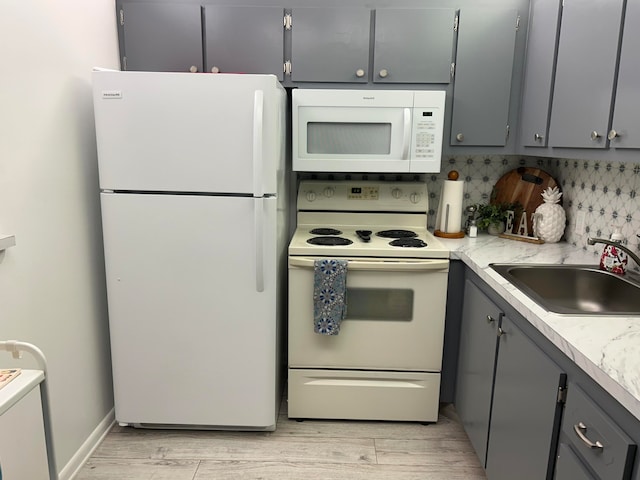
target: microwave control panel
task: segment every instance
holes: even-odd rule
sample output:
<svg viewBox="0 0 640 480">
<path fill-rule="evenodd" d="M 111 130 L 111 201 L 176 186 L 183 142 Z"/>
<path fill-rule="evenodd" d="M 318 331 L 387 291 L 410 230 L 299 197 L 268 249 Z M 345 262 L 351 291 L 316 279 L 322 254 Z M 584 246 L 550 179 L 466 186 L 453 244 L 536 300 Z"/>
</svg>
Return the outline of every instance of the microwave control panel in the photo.
<svg viewBox="0 0 640 480">
<path fill-rule="evenodd" d="M 412 144 L 413 148 L 413 152 L 412 158 L 419 159 L 429 159 L 434 157 L 440 151 L 436 152 L 438 135 L 442 136 L 442 130 L 439 126 L 440 119 L 439 118 L 440 114 L 437 110 L 417 109 L 414 112 L 413 139 Z"/>
</svg>

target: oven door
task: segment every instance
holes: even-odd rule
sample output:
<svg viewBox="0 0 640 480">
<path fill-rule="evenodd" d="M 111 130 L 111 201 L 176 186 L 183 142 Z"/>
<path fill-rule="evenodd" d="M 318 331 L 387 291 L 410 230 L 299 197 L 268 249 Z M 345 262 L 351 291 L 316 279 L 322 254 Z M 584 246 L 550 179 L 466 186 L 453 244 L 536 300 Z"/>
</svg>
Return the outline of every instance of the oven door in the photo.
<svg viewBox="0 0 640 480">
<path fill-rule="evenodd" d="M 449 261 L 440 259 L 398 259 L 350 258 L 347 271 L 347 312 L 338 335 L 331 336 L 314 333 L 313 316 L 314 257 L 289 257 L 289 368 L 321 368 L 437 372 L 441 371 L 446 296 Z"/>
</svg>

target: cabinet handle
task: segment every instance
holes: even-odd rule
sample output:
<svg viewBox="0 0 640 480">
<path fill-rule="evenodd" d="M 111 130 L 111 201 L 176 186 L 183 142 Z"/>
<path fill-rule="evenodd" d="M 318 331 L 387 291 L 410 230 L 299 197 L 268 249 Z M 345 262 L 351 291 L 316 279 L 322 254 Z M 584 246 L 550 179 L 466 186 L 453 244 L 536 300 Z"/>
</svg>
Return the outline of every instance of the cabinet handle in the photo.
<svg viewBox="0 0 640 480">
<path fill-rule="evenodd" d="M 388 75 L 388 70 L 386 69 L 381 69 L 379 72 L 379 76 L 382 78 L 386 78 Z"/>
<path fill-rule="evenodd" d="M 495 320 L 491 315 L 487 315 L 486 317 L 487 323 L 491 323 L 495 321 Z"/>
<path fill-rule="evenodd" d="M 590 135 L 591 140 L 594 141 L 595 141 L 601 138 L 601 135 L 596 131 L 592 131 Z"/>
<path fill-rule="evenodd" d="M 542 141 L 544 137 L 541 135 L 537 133 L 535 134 L 534 135 L 534 141 Z"/>
<path fill-rule="evenodd" d="M 507 334 L 502 328 L 503 327 L 499 327 L 498 329 L 497 336 L 500 337 L 501 337 Z"/>
<path fill-rule="evenodd" d="M 587 429 L 586 425 L 582 422 L 580 422 L 573 426 L 575 432 L 580 439 L 591 449 L 602 449 L 604 448 L 603 444 L 599 441 L 593 442 L 585 436 Z"/>
<path fill-rule="evenodd" d="M 462 133 L 458 133 L 455 138 L 459 142 L 463 142 L 464 140 L 464 135 Z"/>
<path fill-rule="evenodd" d="M 360 78 L 364 77 L 365 73 L 366 72 L 362 69 L 357 69 L 356 72 L 356 77 Z"/>
<path fill-rule="evenodd" d="M 198 67 L 194 65 L 192 65 L 189 69 L 190 72 L 193 73 L 197 73 L 198 71 Z"/>
<path fill-rule="evenodd" d="M 612 141 L 616 138 L 620 137 L 620 134 L 614 129 L 612 129 L 608 134 L 608 138 L 611 142 Z"/>
<path fill-rule="evenodd" d="M 211 73 L 220 73 L 220 71 L 219 67 L 215 66 L 214 65 L 211 69 Z"/>
</svg>

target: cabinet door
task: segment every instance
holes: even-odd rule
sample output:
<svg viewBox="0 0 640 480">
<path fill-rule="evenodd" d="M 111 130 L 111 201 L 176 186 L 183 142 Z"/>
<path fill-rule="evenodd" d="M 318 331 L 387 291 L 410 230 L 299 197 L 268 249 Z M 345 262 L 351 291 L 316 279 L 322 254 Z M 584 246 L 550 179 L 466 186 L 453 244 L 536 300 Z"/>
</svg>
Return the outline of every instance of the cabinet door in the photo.
<svg viewBox="0 0 640 480">
<path fill-rule="evenodd" d="M 375 15 L 374 64 L 373 81 L 377 83 L 438 83 L 445 84 L 450 83 L 454 36 L 455 9 L 377 9 Z"/>
<path fill-rule="evenodd" d="M 202 71 L 202 42 L 201 9 L 199 5 L 187 4 L 132 3 L 127 3 L 122 5 L 120 22 L 122 26 L 122 43 L 123 47 L 122 58 L 123 69 L 142 71 Z"/>
<path fill-rule="evenodd" d="M 44 430 L 42 409 L 40 397 L 40 388 L 36 387 L 28 393 L 0 416 L 0 463 L 1 467 L 0 478 L 7 480 L 22 480 L 49 479 L 47 456 Z M 18 431 L 21 438 L 17 442 L 16 435 Z M 4 402 L 7 397 L 1 398 Z"/>
<path fill-rule="evenodd" d="M 558 54 L 549 135 L 549 145 L 555 147 L 594 148 L 605 148 L 607 144 L 607 133 L 613 93 L 619 38 L 624 0 L 564 0 L 558 50 Z"/>
<path fill-rule="evenodd" d="M 483 466 L 485 465 L 490 412 L 497 338 L 496 333 L 501 312 L 492 301 L 471 281 L 466 280 L 465 284 L 458 366 L 455 407 L 467 434 Z"/>
<path fill-rule="evenodd" d="M 279 80 L 283 80 L 283 48 L 284 40 L 283 24 L 284 10 L 279 7 L 247 7 L 208 5 L 204 7 L 205 20 L 206 72 L 272 74 L 277 76 Z"/>
<path fill-rule="evenodd" d="M 505 146 L 507 140 L 509 109 L 518 11 L 512 9 L 492 8 L 481 8 L 462 8 L 460 13 L 457 54 L 455 70 L 451 138 L 451 145 L 476 146 Z"/>
<path fill-rule="evenodd" d="M 640 0 L 628 0 L 626 9 L 624 34 L 620 59 L 616 98 L 612 128 L 619 135 L 611 138 L 611 146 L 617 148 L 640 148 L 640 51 L 638 47 L 640 40 Z"/>
<path fill-rule="evenodd" d="M 560 405 L 557 400 L 559 387 L 565 385 L 566 376 L 558 366 L 552 361 L 507 317 L 503 317 L 498 332 L 500 337 L 496 367 L 494 391 L 486 466 L 487 477 L 493 480 L 512 480 L 516 471 L 517 478 L 523 480 L 539 480 L 547 478 L 551 475 L 555 453 L 552 449 L 559 430 Z"/>
<path fill-rule="evenodd" d="M 543 147 L 547 145 L 547 137 L 556 51 L 556 46 L 559 27 L 561 0 L 531 0 L 530 17 L 527 45 L 525 72 L 521 110 L 521 145 L 526 146 Z"/>
<path fill-rule="evenodd" d="M 370 10 L 363 8 L 293 8 L 292 13 L 291 47 L 292 51 L 292 67 L 291 77 L 292 81 L 311 82 L 351 82 L 364 83 L 368 81 Z"/>
</svg>

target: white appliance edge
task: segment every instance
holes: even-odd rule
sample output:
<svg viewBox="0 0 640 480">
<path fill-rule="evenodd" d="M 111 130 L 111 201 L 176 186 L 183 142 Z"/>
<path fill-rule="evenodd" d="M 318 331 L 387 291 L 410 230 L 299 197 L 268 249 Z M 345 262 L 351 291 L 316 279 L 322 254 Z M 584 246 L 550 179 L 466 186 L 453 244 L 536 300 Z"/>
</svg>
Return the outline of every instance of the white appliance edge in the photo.
<svg viewBox="0 0 640 480">
<path fill-rule="evenodd" d="M 284 145 L 286 94 L 274 77 L 265 75 L 214 75 L 144 72 L 95 72 L 94 92 L 116 414 L 116 421 L 132 425 L 274 430 L 279 402 L 279 341 L 286 291 L 286 238 Z"/>
<path fill-rule="evenodd" d="M 392 173 L 439 173 L 441 168 L 444 115 L 446 92 L 434 90 L 415 91 L 403 90 L 365 90 L 309 89 L 299 88 L 292 91 L 292 163 L 294 171 Z"/>
</svg>

